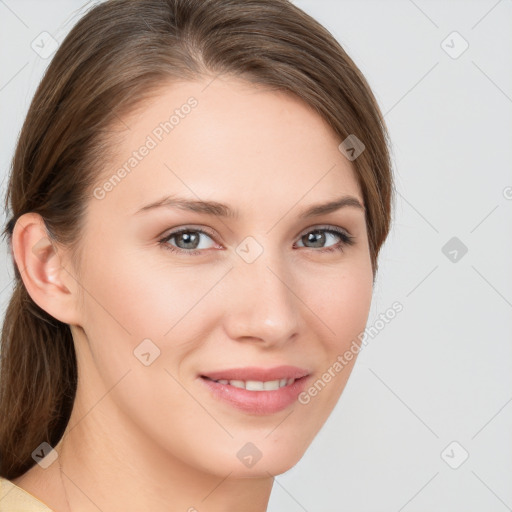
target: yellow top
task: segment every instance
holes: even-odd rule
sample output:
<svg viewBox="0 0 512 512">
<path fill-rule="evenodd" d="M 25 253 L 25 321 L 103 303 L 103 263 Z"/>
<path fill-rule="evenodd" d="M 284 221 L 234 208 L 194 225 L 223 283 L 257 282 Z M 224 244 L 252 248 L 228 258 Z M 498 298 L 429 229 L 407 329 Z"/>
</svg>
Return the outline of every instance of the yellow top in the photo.
<svg viewBox="0 0 512 512">
<path fill-rule="evenodd" d="M 0 477 L 0 512 L 53 512 L 51 509 L 38 499 L 31 494 L 7 479 Z"/>
</svg>

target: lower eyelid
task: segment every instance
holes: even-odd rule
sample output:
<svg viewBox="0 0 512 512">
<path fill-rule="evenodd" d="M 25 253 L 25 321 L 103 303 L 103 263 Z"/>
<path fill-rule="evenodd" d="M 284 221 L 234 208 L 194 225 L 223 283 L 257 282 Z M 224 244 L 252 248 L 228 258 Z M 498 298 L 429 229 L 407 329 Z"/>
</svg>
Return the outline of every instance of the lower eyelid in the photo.
<svg viewBox="0 0 512 512">
<path fill-rule="evenodd" d="M 311 249 L 316 252 L 334 250 L 337 248 L 341 249 L 345 246 L 349 246 L 355 244 L 355 237 L 343 230 L 334 229 L 333 227 L 328 226 L 322 227 L 314 227 L 303 232 L 299 235 L 298 240 L 299 240 L 307 234 L 315 231 L 319 231 L 331 234 L 339 238 L 339 242 L 333 245 L 321 248 L 315 248 L 303 247 L 306 249 Z M 178 253 L 193 255 L 198 255 L 212 248 L 206 249 L 183 249 L 169 244 L 169 241 L 185 232 L 192 232 L 199 233 L 206 236 L 212 240 L 212 242 L 217 243 L 213 235 L 199 228 L 183 228 L 177 231 L 172 232 L 159 240 L 160 243 L 165 246 L 166 249 L 173 250 Z"/>
</svg>

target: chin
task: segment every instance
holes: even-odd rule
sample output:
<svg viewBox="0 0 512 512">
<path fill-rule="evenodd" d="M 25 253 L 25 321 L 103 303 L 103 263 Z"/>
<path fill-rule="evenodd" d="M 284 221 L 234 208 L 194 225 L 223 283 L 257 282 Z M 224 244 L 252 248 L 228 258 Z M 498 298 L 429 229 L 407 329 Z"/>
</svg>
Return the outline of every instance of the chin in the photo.
<svg viewBox="0 0 512 512">
<path fill-rule="evenodd" d="M 297 451 L 297 445 L 293 446 L 284 444 L 282 440 L 274 442 L 267 439 L 267 443 L 261 444 L 261 454 L 259 460 L 256 460 L 251 463 L 250 459 L 246 462 L 242 453 L 240 457 L 237 453 L 237 464 L 231 464 L 233 472 L 231 476 L 235 477 L 246 478 L 266 477 L 278 475 L 287 472 L 298 463 L 306 451 L 304 450 Z"/>
</svg>

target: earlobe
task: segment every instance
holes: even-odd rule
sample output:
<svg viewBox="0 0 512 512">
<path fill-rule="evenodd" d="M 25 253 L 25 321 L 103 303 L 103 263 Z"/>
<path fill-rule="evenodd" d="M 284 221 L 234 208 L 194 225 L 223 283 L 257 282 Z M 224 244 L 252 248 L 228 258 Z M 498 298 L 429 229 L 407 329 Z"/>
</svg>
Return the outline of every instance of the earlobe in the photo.
<svg viewBox="0 0 512 512">
<path fill-rule="evenodd" d="M 52 241 L 47 231 L 42 217 L 35 213 L 28 213 L 19 217 L 14 227 L 12 238 L 12 249 L 14 258 L 28 293 L 36 304 L 52 316 L 64 323 L 77 324 L 76 306 L 78 303 L 76 295 L 76 287 L 68 284 L 74 282 L 72 278 L 67 276 L 68 272 L 62 265 L 62 256 L 59 252 L 57 245 Z"/>
</svg>

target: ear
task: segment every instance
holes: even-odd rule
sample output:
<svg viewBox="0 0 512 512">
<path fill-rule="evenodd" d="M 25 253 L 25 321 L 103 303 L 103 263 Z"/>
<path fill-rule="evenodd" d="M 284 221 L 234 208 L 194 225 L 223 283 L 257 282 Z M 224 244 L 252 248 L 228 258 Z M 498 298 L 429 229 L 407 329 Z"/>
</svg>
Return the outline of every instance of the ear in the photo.
<svg viewBox="0 0 512 512">
<path fill-rule="evenodd" d="M 33 213 L 28 213 L 19 217 L 14 227 L 12 238 L 12 249 L 14 258 L 28 293 L 34 302 L 42 309 L 61 322 L 72 325 L 80 325 L 79 296 L 79 284 L 74 277 L 72 268 L 67 269 L 63 266 L 65 253 L 63 248 L 59 249 L 56 243 L 52 241 L 46 229 L 43 218 L 39 214 Z"/>
</svg>

